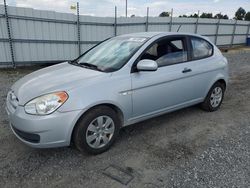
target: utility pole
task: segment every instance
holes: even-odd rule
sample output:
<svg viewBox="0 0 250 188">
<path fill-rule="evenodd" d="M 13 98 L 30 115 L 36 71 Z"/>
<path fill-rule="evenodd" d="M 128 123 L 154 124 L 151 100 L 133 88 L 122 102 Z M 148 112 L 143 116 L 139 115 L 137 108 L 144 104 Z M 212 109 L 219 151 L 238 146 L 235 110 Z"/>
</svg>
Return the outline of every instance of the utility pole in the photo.
<svg viewBox="0 0 250 188">
<path fill-rule="evenodd" d="M 126 1 L 125 14 L 127 18 L 127 0 Z"/>
</svg>

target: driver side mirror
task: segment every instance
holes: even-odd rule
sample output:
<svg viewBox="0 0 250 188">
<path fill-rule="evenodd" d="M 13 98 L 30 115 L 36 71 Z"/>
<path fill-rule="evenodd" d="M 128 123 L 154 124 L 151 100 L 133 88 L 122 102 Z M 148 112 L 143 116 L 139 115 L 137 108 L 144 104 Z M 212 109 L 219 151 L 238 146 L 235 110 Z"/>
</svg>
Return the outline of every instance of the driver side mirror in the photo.
<svg viewBox="0 0 250 188">
<path fill-rule="evenodd" d="M 140 60 L 137 64 L 137 70 L 140 71 L 156 71 L 158 69 L 158 65 L 155 61 L 147 59 L 143 59 L 145 60 Z"/>
</svg>

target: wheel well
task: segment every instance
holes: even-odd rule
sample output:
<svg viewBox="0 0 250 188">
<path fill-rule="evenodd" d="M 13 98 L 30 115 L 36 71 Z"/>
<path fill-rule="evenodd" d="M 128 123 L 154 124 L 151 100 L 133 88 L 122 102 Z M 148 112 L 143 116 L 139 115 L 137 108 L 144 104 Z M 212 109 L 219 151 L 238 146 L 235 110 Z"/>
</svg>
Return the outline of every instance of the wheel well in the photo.
<svg viewBox="0 0 250 188">
<path fill-rule="evenodd" d="M 101 106 L 105 106 L 109 107 L 115 111 L 118 115 L 122 125 L 124 121 L 124 118 L 123 113 L 120 108 L 115 105 L 107 103 L 102 103 L 104 104 L 99 104 L 90 108 L 81 115 L 76 122 L 72 131 L 71 136 L 71 143 L 72 141 L 72 140 L 75 128 L 80 119 L 87 113 L 92 110 L 92 109 L 97 108 Z"/>
<path fill-rule="evenodd" d="M 120 108 L 115 105 L 107 103 L 103 104 L 100 104 L 89 109 L 90 110 L 93 108 L 101 106 L 107 106 L 114 110 L 118 115 L 120 120 L 121 120 L 122 125 L 123 124 L 124 119 L 122 110 Z"/>
<path fill-rule="evenodd" d="M 226 83 L 224 79 L 219 79 L 221 80 L 216 81 L 224 85 L 224 86 L 226 90 Z"/>
</svg>

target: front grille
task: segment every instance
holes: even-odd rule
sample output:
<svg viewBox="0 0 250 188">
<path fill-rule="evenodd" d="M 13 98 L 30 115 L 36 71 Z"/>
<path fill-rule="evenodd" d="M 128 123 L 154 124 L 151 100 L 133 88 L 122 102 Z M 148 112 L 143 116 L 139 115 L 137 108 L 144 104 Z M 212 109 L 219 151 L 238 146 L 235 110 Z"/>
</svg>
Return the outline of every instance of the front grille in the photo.
<svg viewBox="0 0 250 188">
<path fill-rule="evenodd" d="M 13 125 L 12 128 L 17 135 L 26 141 L 34 143 L 39 143 L 40 141 L 40 136 L 37 134 L 24 132 L 15 128 Z"/>
</svg>

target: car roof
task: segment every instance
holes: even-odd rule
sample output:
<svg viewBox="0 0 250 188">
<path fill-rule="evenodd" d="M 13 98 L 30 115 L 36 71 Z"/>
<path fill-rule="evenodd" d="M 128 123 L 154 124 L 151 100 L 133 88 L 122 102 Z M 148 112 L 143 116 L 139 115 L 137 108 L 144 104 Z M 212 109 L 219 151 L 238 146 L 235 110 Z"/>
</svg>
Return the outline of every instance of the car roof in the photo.
<svg viewBox="0 0 250 188">
<path fill-rule="evenodd" d="M 180 35 L 195 36 L 201 37 L 204 38 L 206 38 L 200 35 L 190 33 L 174 32 L 140 32 L 138 33 L 133 33 L 121 35 L 119 36 L 134 37 L 140 37 L 151 38 L 159 35 L 162 36 Z"/>
<path fill-rule="evenodd" d="M 139 32 L 137 33 L 132 33 L 121 35 L 120 36 L 135 37 L 142 37 L 149 38 L 153 37 L 162 33 L 165 33 L 163 32 Z"/>
</svg>

